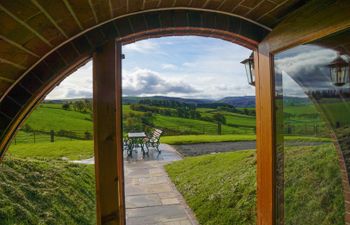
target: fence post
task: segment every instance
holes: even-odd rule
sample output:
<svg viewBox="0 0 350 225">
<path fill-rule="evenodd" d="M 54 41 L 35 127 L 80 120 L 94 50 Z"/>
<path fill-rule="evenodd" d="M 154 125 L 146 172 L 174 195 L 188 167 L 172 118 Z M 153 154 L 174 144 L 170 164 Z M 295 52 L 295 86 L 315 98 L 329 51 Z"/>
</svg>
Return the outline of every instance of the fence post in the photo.
<svg viewBox="0 0 350 225">
<path fill-rule="evenodd" d="M 51 130 L 50 133 L 50 141 L 53 142 L 54 142 L 54 130 Z"/>
<path fill-rule="evenodd" d="M 316 136 L 317 136 L 318 130 L 318 125 L 316 123 L 314 127 L 315 135 Z"/>
<path fill-rule="evenodd" d="M 218 135 L 221 135 L 221 124 L 222 123 L 218 122 L 218 127 L 217 131 Z"/>
</svg>

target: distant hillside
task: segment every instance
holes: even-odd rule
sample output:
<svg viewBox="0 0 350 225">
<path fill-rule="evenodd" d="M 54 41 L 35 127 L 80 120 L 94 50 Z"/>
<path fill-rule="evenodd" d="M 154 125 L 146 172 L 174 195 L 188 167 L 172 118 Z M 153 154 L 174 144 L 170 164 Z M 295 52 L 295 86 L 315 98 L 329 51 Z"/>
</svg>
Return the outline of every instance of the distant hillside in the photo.
<svg viewBox="0 0 350 225">
<path fill-rule="evenodd" d="M 225 103 L 231 105 L 235 107 L 242 108 L 254 108 L 255 106 L 255 96 L 236 96 L 234 97 L 226 97 L 218 101 L 218 102 Z"/>
<path fill-rule="evenodd" d="M 142 100 L 166 100 L 189 104 L 194 104 L 204 108 L 206 104 L 212 104 L 214 103 L 219 105 L 223 103 L 239 108 L 255 108 L 255 96 L 238 96 L 226 97 L 219 100 L 205 99 L 201 99 L 181 98 L 177 97 L 157 96 L 143 97 L 131 96 L 127 96 L 122 98 L 123 104 L 133 104 L 137 103 Z M 309 98 L 293 97 L 284 97 L 284 105 L 305 105 L 310 103 Z M 67 101 L 71 101 L 73 102 L 79 100 L 85 100 L 83 99 L 68 99 L 66 100 L 45 100 L 44 103 L 50 103 L 61 104 Z M 87 99 L 90 100 L 92 99 Z"/>
<path fill-rule="evenodd" d="M 236 96 L 234 97 L 226 97 L 218 101 L 219 102 L 225 103 L 233 106 L 239 108 L 255 108 L 255 96 Z M 301 105 L 306 105 L 311 103 L 309 99 L 308 98 L 296 97 L 283 97 L 284 105 L 290 106 Z"/>
<path fill-rule="evenodd" d="M 123 103 L 126 104 L 132 104 L 137 103 L 142 100 L 148 99 L 149 100 L 167 100 L 174 101 L 182 103 L 191 104 L 202 104 L 215 102 L 215 100 L 205 99 L 191 99 L 175 97 L 159 96 L 144 97 L 126 96 L 128 97 L 123 97 Z"/>
<path fill-rule="evenodd" d="M 141 100 L 147 99 L 152 100 L 168 100 L 175 101 L 188 104 L 194 104 L 199 106 L 200 107 L 206 107 L 207 104 L 217 104 L 218 106 L 223 104 L 227 104 L 231 105 L 235 107 L 244 108 L 254 108 L 255 106 L 255 96 L 250 96 L 230 97 L 226 97 L 220 100 L 204 99 L 191 99 L 174 97 L 158 96 L 153 96 L 151 97 L 123 97 L 123 103 L 126 104 L 132 104 L 137 103 Z"/>
</svg>

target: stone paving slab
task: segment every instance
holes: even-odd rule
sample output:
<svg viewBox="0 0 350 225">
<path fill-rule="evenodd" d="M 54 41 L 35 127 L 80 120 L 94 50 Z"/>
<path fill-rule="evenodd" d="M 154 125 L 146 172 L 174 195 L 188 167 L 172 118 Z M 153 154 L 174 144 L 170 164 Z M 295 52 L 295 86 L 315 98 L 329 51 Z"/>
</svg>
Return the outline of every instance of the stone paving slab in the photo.
<svg viewBox="0 0 350 225">
<path fill-rule="evenodd" d="M 132 157 L 128 156 L 125 152 L 124 157 L 125 196 L 126 212 L 126 225 L 199 225 L 193 213 L 186 203 L 182 196 L 177 190 L 175 186 L 170 179 L 164 168 L 165 164 L 182 159 L 181 155 L 170 145 L 160 144 L 161 153 L 151 150 L 148 155 L 143 155 L 140 149 L 134 151 Z M 94 158 L 74 161 L 71 162 L 86 164 L 94 164 Z"/>
<path fill-rule="evenodd" d="M 125 189 L 126 211 L 126 221 L 127 225 L 199 225 L 193 213 L 184 200 L 181 194 L 176 189 L 165 170 L 164 165 L 170 162 L 183 159 L 170 145 L 160 145 L 161 153 L 151 151 L 149 156 L 145 155 L 145 156 L 140 152 L 133 152 L 133 158 L 125 156 L 124 168 L 125 176 Z"/>
</svg>

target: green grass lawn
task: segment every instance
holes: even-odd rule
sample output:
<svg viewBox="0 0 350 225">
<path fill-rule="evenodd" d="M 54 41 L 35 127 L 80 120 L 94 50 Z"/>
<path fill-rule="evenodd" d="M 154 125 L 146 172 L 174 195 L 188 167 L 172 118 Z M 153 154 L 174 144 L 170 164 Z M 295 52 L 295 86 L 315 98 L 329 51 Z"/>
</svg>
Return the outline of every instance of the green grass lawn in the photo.
<svg viewBox="0 0 350 225">
<path fill-rule="evenodd" d="M 238 152 L 224 153 L 194 157 L 189 157 L 166 166 L 166 169 L 177 188 L 183 195 L 189 205 L 194 212 L 201 225 L 230 225 L 234 224 L 245 225 L 255 225 L 256 185 L 256 160 L 254 151 L 240 151 Z M 325 225 L 344 225 L 344 204 L 341 183 L 341 177 L 336 152 L 332 145 L 327 144 L 322 146 L 304 147 L 291 147 L 286 150 L 285 185 L 285 225 L 292 225 L 299 224 L 308 225 L 320 224 Z"/>
<path fill-rule="evenodd" d="M 239 151 L 241 152 L 219 154 L 185 158 L 183 161 L 178 161 L 166 166 L 166 169 L 177 188 L 182 194 L 191 208 L 194 212 L 201 225 L 228 225 L 237 224 L 241 225 L 250 224 L 255 224 L 256 187 L 255 156 L 254 151 Z"/>
<path fill-rule="evenodd" d="M 11 145 L 7 153 L 7 155 L 15 157 L 26 158 L 35 158 L 56 159 L 60 159 L 64 156 L 70 160 L 75 160 L 91 158 L 93 155 L 93 141 L 86 141 L 74 140 L 72 141 L 60 141 L 52 143 L 48 142 L 44 143 L 28 144 L 23 144 Z"/>
<path fill-rule="evenodd" d="M 172 145 L 187 144 L 206 143 L 221 142 L 225 142 L 246 141 L 253 141 L 256 139 L 256 135 L 182 135 L 178 136 L 167 136 L 161 137 L 161 143 L 171 144 Z"/>
<path fill-rule="evenodd" d="M 48 161 L 40 160 L 7 159 L 1 163 L 0 170 L 0 220 L 1 225 L 10 225 L 17 224 L 21 225 L 40 224 L 62 225 L 63 224 L 96 224 L 95 213 L 95 187 L 93 166 L 68 163 L 60 161 L 56 161 L 52 160 Z"/>
<path fill-rule="evenodd" d="M 161 143 L 164 143 L 174 145 L 187 144 L 206 143 L 225 142 L 248 141 L 255 141 L 257 136 L 253 135 L 243 135 L 235 134 L 233 135 L 187 135 L 171 136 L 167 136 L 161 137 Z M 303 136 L 286 136 L 285 135 L 284 140 L 288 141 L 309 142 L 327 142 L 332 141 L 328 138 L 313 137 Z"/>
</svg>

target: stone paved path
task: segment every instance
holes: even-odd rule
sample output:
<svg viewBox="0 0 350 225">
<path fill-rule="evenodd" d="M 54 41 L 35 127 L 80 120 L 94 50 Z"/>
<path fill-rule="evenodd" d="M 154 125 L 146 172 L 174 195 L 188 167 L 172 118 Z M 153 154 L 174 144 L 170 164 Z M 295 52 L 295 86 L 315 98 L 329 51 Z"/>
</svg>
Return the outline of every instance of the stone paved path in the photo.
<svg viewBox="0 0 350 225">
<path fill-rule="evenodd" d="M 163 166 L 171 161 L 180 160 L 181 158 L 175 150 L 169 145 L 161 144 L 160 149 L 162 150 L 161 154 L 151 151 L 149 155 L 143 158 L 143 154 L 133 152 L 133 158 L 128 157 L 125 163 L 125 184 L 126 213 L 127 225 L 196 225 L 198 224 L 191 210 L 187 205 L 181 195 L 170 180 Z"/>
<path fill-rule="evenodd" d="M 144 157 L 140 150 L 133 152 L 133 158 L 129 157 L 125 154 L 124 166 L 125 180 L 126 220 L 126 225 L 199 225 L 194 215 L 184 200 L 182 196 L 177 190 L 164 169 L 164 165 L 173 161 L 182 159 L 175 149 L 169 145 L 161 144 L 160 148 L 162 152 L 159 154 L 155 151 L 150 151 L 149 156 Z M 84 160 L 71 161 L 77 163 L 90 164 L 94 164 L 94 158 Z"/>
</svg>

